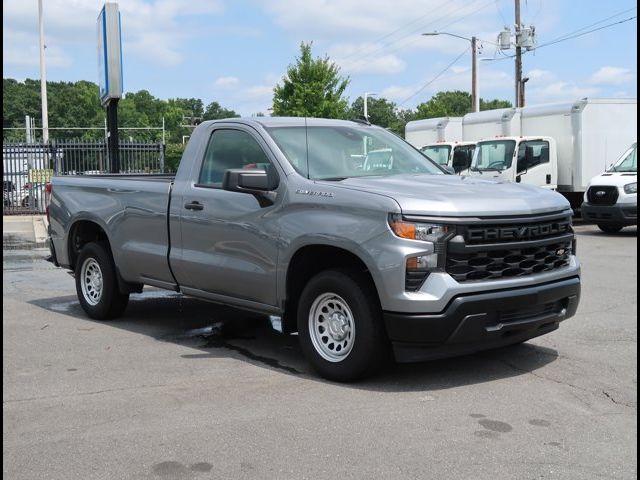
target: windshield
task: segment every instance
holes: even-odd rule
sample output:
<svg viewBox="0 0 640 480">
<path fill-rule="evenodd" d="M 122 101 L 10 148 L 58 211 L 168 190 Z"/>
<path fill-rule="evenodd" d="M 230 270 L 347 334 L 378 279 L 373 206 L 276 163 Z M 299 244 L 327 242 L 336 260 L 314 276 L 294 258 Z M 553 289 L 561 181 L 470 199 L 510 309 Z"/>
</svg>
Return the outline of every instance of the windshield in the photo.
<svg viewBox="0 0 640 480">
<path fill-rule="evenodd" d="M 478 143 L 475 150 L 471 168 L 474 171 L 480 171 L 495 170 L 502 171 L 512 166 L 513 156 L 516 142 L 512 140 L 497 140 Z"/>
<path fill-rule="evenodd" d="M 446 145 L 438 145 L 436 146 L 424 146 L 421 150 L 427 157 L 441 165 L 447 165 L 450 157 L 451 147 Z"/>
<path fill-rule="evenodd" d="M 313 180 L 340 180 L 353 177 L 382 176 L 417 173 L 432 174 L 444 174 L 437 166 L 404 141 L 386 130 L 379 128 L 364 126 L 297 126 L 293 127 L 272 127 L 267 129 L 272 137 L 294 168 L 301 174 Z"/>
<path fill-rule="evenodd" d="M 637 144 L 634 144 L 608 171 L 611 172 L 637 172 Z"/>
</svg>

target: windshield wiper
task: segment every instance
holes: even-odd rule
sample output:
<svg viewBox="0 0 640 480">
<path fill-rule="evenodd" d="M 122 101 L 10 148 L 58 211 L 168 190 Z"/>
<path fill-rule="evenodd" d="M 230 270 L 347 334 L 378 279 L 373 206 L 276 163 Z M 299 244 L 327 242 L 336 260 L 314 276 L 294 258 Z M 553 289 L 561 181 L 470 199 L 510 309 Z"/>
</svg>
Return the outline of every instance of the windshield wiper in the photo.
<svg viewBox="0 0 640 480">
<path fill-rule="evenodd" d="M 342 181 L 351 177 L 326 177 L 328 178 L 322 178 L 318 180 L 325 181 Z"/>
</svg>

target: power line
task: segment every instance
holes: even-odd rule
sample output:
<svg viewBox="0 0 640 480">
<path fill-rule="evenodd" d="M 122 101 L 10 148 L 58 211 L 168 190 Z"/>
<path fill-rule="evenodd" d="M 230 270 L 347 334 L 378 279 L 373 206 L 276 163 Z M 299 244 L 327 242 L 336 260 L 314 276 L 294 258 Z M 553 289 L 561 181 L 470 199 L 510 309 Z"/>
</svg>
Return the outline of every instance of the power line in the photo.
<svg viewBox="0 0 640 480">
<path fill-rule="evenodd" d="M 400 106 L 404 105 L 405 103 L 413 98 L 424 90 L 433 83 L 439 78 L 456 63 L 469 51 L 471 47 L 469 46 L 459 55 L 433 78 L 426 83 L 415 92 L 397 105 Z"/>
<path fill-rule="evenodd" d="M 627 9 L 600 20 L 591 24 L 585 26 L 574 31 L 570 32 L 550 41 L 553 42 L 578 33 L 595 26 L 605 22 L 609 20 L 624 14 L 637 9 L 637 7 L 632 7 L 634 8 Z"/>
<path fill-rule="evenodd" d="M 618 21 L 590 30 L 577 34 L 565 37 L 539 45 L 535 50 L 542 48 L 569 40 L 577 38 L 613 26 L 621 24 L 637 19 L 637 15 L 623 20 Z"/>
<path fill-rule="evenodd" d="M 566 41 L 581 37 L 588 34 L 631 21 L 637 19 L 637 15 L 615 22 L 593 29 L 580 33 L 572 34 L 574 35 L 568 34 L 538 46 L 532 51 L 537 51 L 538 49 L 557 44 Z M 486 61 L 500 61 L 510 59 L 515 57 L 515 55 L 508 55 L 502 58 L 490 59 Z M 588 27 L 582 27 L 584 28 L 576 31 L 577 33 L 581 30 Z M 597 24 L 602 22 L 602 21 L 595 23 Z"/>
</svg>

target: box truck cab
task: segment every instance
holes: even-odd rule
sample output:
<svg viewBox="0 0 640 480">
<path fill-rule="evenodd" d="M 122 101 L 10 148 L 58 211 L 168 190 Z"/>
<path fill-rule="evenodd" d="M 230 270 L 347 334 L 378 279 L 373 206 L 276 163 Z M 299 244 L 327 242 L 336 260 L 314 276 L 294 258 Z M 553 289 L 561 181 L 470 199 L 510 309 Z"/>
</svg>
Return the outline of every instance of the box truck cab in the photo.
<svg viewBox="0 0 640 480">
<path fill-rule="evenodd" d="M 589 184 L 582 207 L 583 218 L 596 223 L 601 230 L 608 233 L 616 233 L 626 226 L 637 225 L 637 143 L 634 143 L 607 171 L 593 178 Z"/>
<path fill-rule="evenodd" d="M 475 148 L 476 142 L 438 142 L 423 146 L 420 151 L 432 160 L 440 165 L 452 167 L 457 174 L 465 173 L 466 174 L 471 164 Z"/>
<path fill-rule="evenodd" d="M 553 190 L 557 190 L 558 166 L 556 141 L 551 137 L 536 137 L 514 136 L 504 137 L 500 136 L 494 138 L 482 140 L 477 143 L 469 172 L 473 176 L 484 176 L 488 178 L 513 182 L 530 184 Z"/>
</svg>

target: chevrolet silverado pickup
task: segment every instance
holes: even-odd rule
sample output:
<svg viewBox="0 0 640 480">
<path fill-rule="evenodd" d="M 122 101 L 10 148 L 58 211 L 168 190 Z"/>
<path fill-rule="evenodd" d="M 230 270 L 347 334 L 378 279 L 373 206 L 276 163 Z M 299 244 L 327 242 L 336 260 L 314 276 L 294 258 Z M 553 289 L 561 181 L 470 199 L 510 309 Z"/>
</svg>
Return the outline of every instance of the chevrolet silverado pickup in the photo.
<svg viewBox="0 0 640 480">
<path fill-rule="evenodd" d="M 49 203 L 49 244 L 54 264 L 73 271 L 79 302 L 89 317 L 108 321 L 123 314 L 130 296 L 149 285 L 279 318 L 283 333 L 298 333 L 303 354 L 320 375 L 335 381 L 352 381 L 374 372 L 392 353 L 399 362 L 423 361 L 519 343 L 550 332 L 576 313 L 580 295 L 580 273 L 569 203 L 557 193 L 537 187 L 473 177 L 450 175 L 400 138 L 379 127 L 359 122 L 318 119 L 265 117 L 204 122 L 194 130 L 175 176 L 131 175 L 55 176 Z"/>
</svg>

